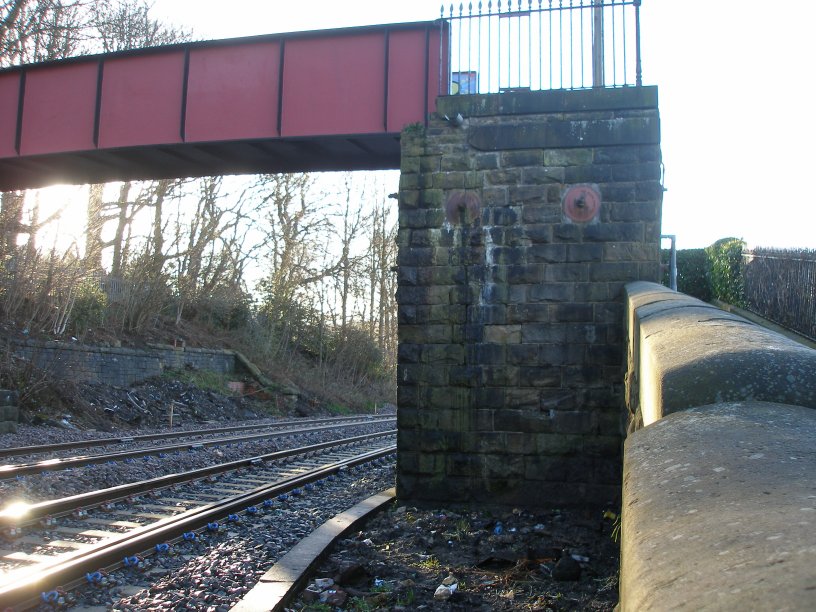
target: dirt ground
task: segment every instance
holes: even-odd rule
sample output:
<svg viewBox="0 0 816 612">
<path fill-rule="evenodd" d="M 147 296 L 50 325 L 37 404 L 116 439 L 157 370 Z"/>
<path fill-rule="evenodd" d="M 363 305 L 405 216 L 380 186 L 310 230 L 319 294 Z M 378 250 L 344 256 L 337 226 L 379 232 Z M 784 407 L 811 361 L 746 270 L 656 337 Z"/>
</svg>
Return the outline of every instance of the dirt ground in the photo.
<svg viewBox="0 0 816 612">
<path fill-rule="evenodd" d="M 511 512 L 424 510 L 402 506 L 393 506 L 370 521 L 361 532 L 339 542 L 314 576 L 320 580 L 313 580 L 290 609 L 318 611 L 341 610 L 435 610 L 468 611 L 513 610 L 556 611 L 569 610 L 612 611 L 618 599 L 619 548 L 614 538 L 616 516 L 611 512 L 548 511 L 539 513 L 515 509 Z"/>
</svg>

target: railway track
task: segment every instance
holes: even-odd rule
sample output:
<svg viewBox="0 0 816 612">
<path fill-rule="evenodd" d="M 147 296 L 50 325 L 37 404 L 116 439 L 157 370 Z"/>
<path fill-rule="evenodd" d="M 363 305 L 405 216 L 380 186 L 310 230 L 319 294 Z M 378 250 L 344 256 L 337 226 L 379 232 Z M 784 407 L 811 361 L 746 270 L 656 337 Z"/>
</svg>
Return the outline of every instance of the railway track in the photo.
<svg viewBox="0 0 816 612">
<path fill-rule="evenodd" d="M 226 433 L 233 433 L 250 430 L 278 428 L 309 425 L 317 425 L 329 423 L 342 424 L 364 424 L 378 418 L 367 414 L 366 416 L 332 417 L 313 419 L 301 419 L 263 423 L 255 423 L 244 425 L 210 428 L 181 430 L 140 435 L 136 436 L 122 436 L 90 439 L 42 445 L 13 447 L 0 449 L 0 459 L 17 456 L 33 456 L 45 454 L 51 455 L 63 451 L 104 446 L 127 445 L 178 438 L 200 438 L 204 436 Z"/>
<path fill-rule="evenodd" d="M 395 421 L 395 417 L 377 418 L 367 417 L 363 419 L 326 419 L 309 421 L 309 427 L 298 427 L 290 429 L 278 429 L 281 425 L 275 423 L 275 428 L 259 433 L 246 434 L 235 436 L 202 438 L 202 436 L 220 433 L 230 433 L 258 428 L 236 427 L 201 430 L 186 433 L 195 440 L 160 446 L 152 445 L 98 454 L 44 459 L 35 462 L 0 465 L 0 480 L 13 479 L 44 472 L 49 472 L 115 461 L 124 461 L 149 456 L 161 456 L 186 450 L 196 450 L 201 448 L 243 443 L 262 439 L 302 434 L 344 428 L 355 425 L 376 425 Z M 86 442 L 84 446 L 110 446 L 114 444 L 127 444 L 154 441 L 180 436 L 177 434 L 166 433 L 128 438 L 113 438 Z M 82 448 L 80 441 L 50 445 L 6 449 L 6 453 L 29 449 L 25 455 L 46 455 L 70 448 Z M 303 424 L 295 421 L 286 424 Z M 19 457 L 25 453 L 16 453 Z"/>
<path fill-rule="evenodd" d="M 274 511 L 289 499 L 314 493 L 324 484 L 362 464 L 381 461 L 395 452 L 394 431 L 364 435 L 258 456 L 205 468 L 31 505 L 17 512 L 7 511 L 0 513 L 0 523 L 5 528 L 6 539 L 0 551 L 0 609 L 22 610 L 45 601 L 58 608 L 62 591 L 56 587 L 104 580 L 105 574 L 120 565 L 143 563 L 146 554 L 152 551 L 166 552 L 178 541 L 195 539 L 224 528 L 224 524 L 263 519 L 265 514 Z"/>
</svg>

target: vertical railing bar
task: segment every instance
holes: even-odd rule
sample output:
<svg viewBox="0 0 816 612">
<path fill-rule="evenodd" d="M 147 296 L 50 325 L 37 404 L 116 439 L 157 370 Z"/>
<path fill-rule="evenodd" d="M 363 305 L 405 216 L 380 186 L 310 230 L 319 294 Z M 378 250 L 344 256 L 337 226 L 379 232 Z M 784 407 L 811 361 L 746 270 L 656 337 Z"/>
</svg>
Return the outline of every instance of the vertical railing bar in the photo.
<svg viewBox="0 0 816 612">
<path fill-rule="evenodd" d="M 507 88 L 513 88 L 512 79 L 512 59 L 513 55 L 512 50 L 512 0 L 508 0 L 507 7 L 507 16 L 506 20 L 508 28 L 507 37 L 507 57 L 508 61 L 507 74 Z"/>
<path fill-rule="evenodd" d="M 496 3 L 496 35 L 498 39 L 496 41 L 496 51 L 499 56 L 496 62 L 496 93 L 501 92 L 501 0 Z"/>
<path fill-rule="evenodd" d="M 569 0 L 569 16 L 570 38 L 570 89 L 574 89 L 574 47 L 573 34 L 574 30 L 573 17 L 574 13 L 573 6 L 573 0 Z"/>
<path fill-rule="evenodd" d="M 462 95 L 462 40 L 463 36 L 462 32 L 464 24 L 463 13 L 463 3 L 460 1 L 459 12 L 459 16 L 458 21 L 459 25 L 457 45 L 457 69 L 459 77 L 459 85 L 457 91 L 457 95 Z"/>
<path fill-rule="evenodd" d="M 538 5 L 539 9 L 538 16 L 538 39 L 539 57 L 538 61 L 539 65 L 539 90 L 543 90 L 543 57 L 542 59 L 543 43 L 542 18 L 542 0 L 538 0 Z"/>
<path fill-rule="evenodd" d="M 585 88 L 584 68 L 585 58 L 584 49 L 585 45 L 584 34 L 584 0 L 580 0 L 580 5 L 579 9 L 580 13 L 580 53 L 581 77 L 580 84 L 581 88 Z"/>
<path fill-rule="evenodd" d="M 563 45 L 564 41 L 563 32 L 563 0 L 559 0 L 559 70 L 559 89 L 563 89 Z"/>
<path fill-rule="evenodd" d="M 531 91 L 533 90 L 532 77 L 532 63 L 533 59 L 532 54 L 533 54 L 532 29 L 532 0 L 528 0 L 528 84 Z"/>
<path fill-rule="evenodd" d="M 478 40 L 477 63 L 478 68 L 477 77 L 480 81 L 480 76 L 482 73 L 481 55 L 482 45 L 481 39 L 482 27 L 482 0 L 479 0 L 478 7 Z M 477 93 L 481 93 L 481 82 L 479 82 L 477 88 Z"/>
<path fill-rule="evenodd" d="M 622 38 L 623 64 L 623 85 L 628 85 L 627 70 L 627 52 L 626 31 L 627 27 L 626 12 L 626 4 L 624 1 L 621 6 L 622 12 L 621 20 L 623 25 Z"/>
<path fill-rule="evenodd" d="M 550 62 L 549 71 L 549 89 L 552 90 L 553 88 L 553 52 L 552 37 L 553 33 L 552 18 L 552 0 L 548 0 L 549 4 L 549 11 L 548 15 L 549 21 L 549 64 Z"/>
<path fill-rule="evenodd" d="M 507 37 L 507 57 L 508 61 L 507 74 L 507 88 L 512 88 L 512 13 L 512 0 L 508 0 L 507 5 L 507 15 L 506 20 L 508 28 Z"/>
<path fill-rule="evenodd" d="M 636 86 L 642 86 L 641 55 L 640 38 L 640 10 L 641 0 L 634 0 L 635 12 L 635 24 L 636 46 Z"/>
<path fill-rule="evenodd" d="M 444 4 L 442 4 L 440 10 L 439 42 L 439 72 L 438 95 L 445 95 L 442 88 L 443 78 L 443 33 L 445 21 L 444 16 Z"/>
<path fill-rule="evenodd" d="M 492 52 L 491 54 L 492 46 L 492 0 L 488 0 L 488 32 L 487 36 L 488 46 L 487 50 L 488 62 L 488 94 L 492 88 L 491 72 L 492 60 Z"/>
<path fill-rule="evenodd" d="M 468 21 L 468 40 L 467 44 L 468 48 L 468 73 L 470 73 L 472 69 L 472 56 L 471 52 L 472 46 L 472 1 L 469 2 L 468 11 L 469 16 Z"/>
<path fill-rule="evenodd" d="M 522 68 L 522 44 L 521 33 L 522 23 L 521 25 L 522 17 L 522 0 L 518 0 L 517 34 L 518 38 L 518 65 L 517 69 L 518 77 L 518 81 L 517 85 L 520 89 L 522 86 L 521 76 Z"/>
<path fill-rule="evenodd" d="M 616 53 L 617 55 L 616 39 L 615 6 L 615 0 L 612 0 L 611 8 L 612 36 L 612 58 L 613 72 L 612 85 L 614 88 L 617 84 Z"/>
</svg>

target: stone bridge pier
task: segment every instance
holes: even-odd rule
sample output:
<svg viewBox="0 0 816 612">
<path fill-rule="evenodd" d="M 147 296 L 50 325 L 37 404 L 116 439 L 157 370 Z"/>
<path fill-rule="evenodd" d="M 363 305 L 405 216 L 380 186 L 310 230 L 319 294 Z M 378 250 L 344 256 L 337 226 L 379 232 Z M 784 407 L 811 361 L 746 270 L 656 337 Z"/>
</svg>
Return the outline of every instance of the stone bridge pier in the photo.
<svg viewBox="0 0 816 612">
<path fill-rule="evenodd" d="M 623 406 L 623 285 L 634 280 L 658 281 L 662 187 L 659 119 L 656 87 L 569 91 L 516 92 L 441 98 L 428 127 L 410 126 L 403 131 L 399 212 L 398 497 L 417 503 L 483 503 L 540 506 L 597 505 L 620 501 Z"/>
</svg>

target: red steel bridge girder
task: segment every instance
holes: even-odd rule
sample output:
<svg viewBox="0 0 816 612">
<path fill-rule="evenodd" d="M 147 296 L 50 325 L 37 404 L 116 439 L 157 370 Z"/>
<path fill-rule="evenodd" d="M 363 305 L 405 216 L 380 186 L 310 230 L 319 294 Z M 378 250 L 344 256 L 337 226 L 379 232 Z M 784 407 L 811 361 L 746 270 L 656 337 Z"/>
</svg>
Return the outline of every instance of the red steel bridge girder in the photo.
<svg viewBox="0 0 816 612">
<path fill-rule="evenodd" d="M 439 92 L 440 56 L 447 58 L 447 49 L 440 45 L 439 22 L 419 22 L 189 43 L 22 66 L 0 71 L 0 191 L 41 186 L 57 182 L 82 183 L 115 180 L 255 172 L 399 168 L 399 131 L 412 122 L 426 123 Z"/>
</svg>

